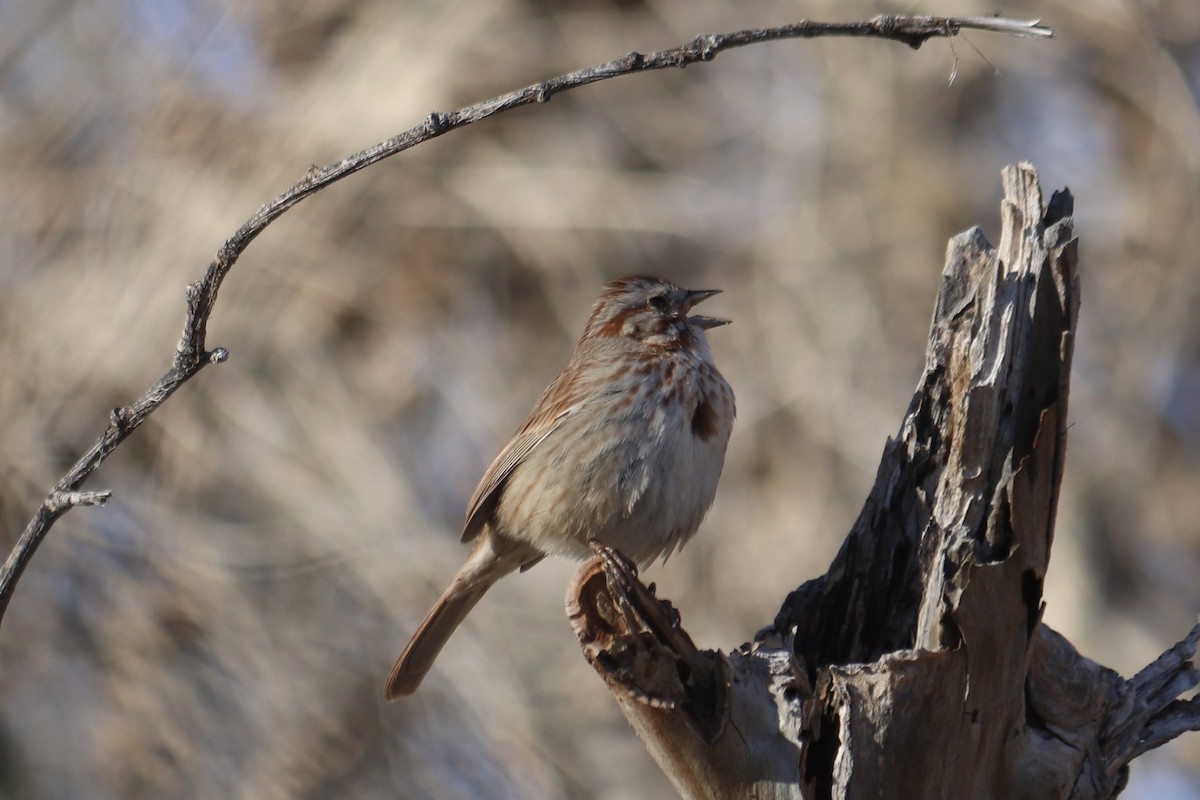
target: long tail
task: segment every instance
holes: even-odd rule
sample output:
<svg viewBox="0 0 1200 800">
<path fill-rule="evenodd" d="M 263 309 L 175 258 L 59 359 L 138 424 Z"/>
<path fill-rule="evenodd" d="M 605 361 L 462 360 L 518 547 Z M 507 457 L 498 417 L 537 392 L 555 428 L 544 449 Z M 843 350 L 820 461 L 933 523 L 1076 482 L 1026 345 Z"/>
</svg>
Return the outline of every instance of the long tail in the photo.
<svg viewBox="0 0 1200 800">
<path fill-rule="evenodd" d="M 541 558 L 542 554 L 527 545 L 495 536 L 491 531 L 484 531 L 464 565 L 424 619 L 392 667 L 384 686 L 384 698 L 390 701 L 410 695 L 417 689 L 451 635 L 496 581 L 519 568 L 530 566 Z"/>
<path fill-rule="evenodd" d="M 500 576 L 485 583 L 465 585 L 456 577 L 427 615 L 394 664 L 385 682 L 384 697 L 390 701 L 412 694 L 420 684 L 449 638 L 486 592 Z"/>
</svg>

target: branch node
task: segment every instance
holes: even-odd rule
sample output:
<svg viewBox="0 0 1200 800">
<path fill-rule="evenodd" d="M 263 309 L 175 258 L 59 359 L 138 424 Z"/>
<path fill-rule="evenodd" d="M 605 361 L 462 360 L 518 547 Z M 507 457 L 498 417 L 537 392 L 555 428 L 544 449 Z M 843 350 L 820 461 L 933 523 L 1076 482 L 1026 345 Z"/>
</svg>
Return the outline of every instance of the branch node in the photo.
<svg viewBox="0 0 1200 800">
<path fill-rule="evenodd" d="M 873 28 L 882 35 L 887 36 L 893 35 L 896 31 L 897 26 L 895 16 L 887 14 L 882 14 L 872 18 L 871 23 Z"/>
<path fill-rule="evenodd" d="M 426 121 L 426 127 L 431 136 L 437 136 L 449 129 L 447 115 L 441 112 L 435 111 L 429 114 Z"/>
<path fill-rule="evenodd" d="M 217 347 L 207 353 L 206 356 L 207 361 L 212 364 L 218 364 L 223 363 L 229 359 L 229 353 L 227 349 L 223 347 Z"/>
<path fill-rule="evenodd" d="M 70 504 L 74 506 L 93 506 L 104 505 L 111 499 L 112 495 L 111 490 L 102 490 L 98 491 L 72 492 L 69 496 Z"/>
<path fill-rule="evenodd" d="M 645 61 L 645 56 L 641 53 L 637 51 L 631 51 L 625 58 L 624 68 L 631 70 L 636 70 L 641 68 Z"/>
<path fill-rule="evenodd" d="M 936 28 L 928 28 L 923 32 L 917 32 L 911 29 L 912 17 L 899 18 L 893 15 L 885 14 L 877 16 L 871 20 L 872 27 L 880 36 L 902 42 L 914 50 L 919 49 L 926 40 L 935 35 L 951 37 L 957 34 L 959 28 L 949 22 Z"/>
<path fill-rule="evenodd" d="M 55 491 L 48 497 L 45 503 L 46 509 L 52 513 L 56 513 L 79 506 L 95 506 L 104 505 L 111 498 L 112 493 L 109 489 L 100 491 L 73 491 L 69 492 Z"/>
<path fill-rule="evenodd" d="M 115 429 L 119 433 L 124 432 L 126 421 L 126 414 L 124 408 L 120 407 L 116 407 L 111 410 L 109 419 L 111 427 Z"/>
</svg>

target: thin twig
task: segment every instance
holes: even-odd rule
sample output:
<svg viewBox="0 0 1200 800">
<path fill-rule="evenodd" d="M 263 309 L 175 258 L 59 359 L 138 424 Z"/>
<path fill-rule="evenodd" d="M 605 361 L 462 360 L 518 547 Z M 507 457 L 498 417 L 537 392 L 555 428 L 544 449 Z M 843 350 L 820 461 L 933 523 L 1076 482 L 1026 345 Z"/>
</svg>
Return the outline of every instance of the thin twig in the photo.
<svg viewBox="0 0 1200 800">
<path fill-rule="evenodd" d="M 222 348 L 206 349 L 207 326 L 222 282 L 245 249 L 265 228 L 302 200 L 333 183 L 371 165 L 445 133 L 520 106 L 547 102 L 554 94 L 615 77 L 658 69 L 679 68 L 711 60 L 725 50 L 769 41 L 830 36 L 873 37 L 897 41 L 916 48 L 932 37 L 954 37 L 961 29 L 976 29 L 1037 38 L 1051 38 L 1053 31 L 1037 22 L 998 18 L 911 17 L 883 15 L 868 21 L 845 23 L 800 22 L 778 27 L 699 36 L 684 45 L 646 55 L 634 51 L 619 59 L 557 77 L 447 113 L 432 112 L 424 122 L 396 136 L 328 166 L 311 168 L 301 180 L 258 210 L 221 247 L 202 278 L 186 287 L 187 307 L 182 334 L 171 367 L 147 392 L 130 405 L 113 410 L 106 430 L 48 494 L 18 540 L 0 572 L 0 617 L 2 621 L 16 584 L 32 556 L 56 520 L 73 507 L 102 503 L 110 493 L 79 493 L 79 487 L 128 436 L 175 391 L 209 364 L 224 362 L 229 354 Z"/>
</svg>

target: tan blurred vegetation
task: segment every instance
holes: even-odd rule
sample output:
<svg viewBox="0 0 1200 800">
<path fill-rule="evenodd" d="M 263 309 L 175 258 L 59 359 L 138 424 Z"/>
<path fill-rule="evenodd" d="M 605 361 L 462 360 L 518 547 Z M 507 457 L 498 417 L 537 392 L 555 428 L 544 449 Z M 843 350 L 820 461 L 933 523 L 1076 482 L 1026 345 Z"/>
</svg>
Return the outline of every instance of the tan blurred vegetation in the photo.
<svg viewBox="0 0 1200 800">
<path fill-rule="evenodd" d="M 885 438 L 896 429 L 918 376 L 946 238 L 973 224 L 997 230 L 1000 166 L 1026 158 L 1039 166 L 1047 190 L 1068 184 L 1076 196 L 1084 297 L 1071 403 L 1071 449 L 1047 594 L 1047 618 L 1088 655 L 1129 675 L 1182 635 L 1200 609 L 1200 123 L 1200 5 L 1170 2 L 1058 3 L 1005 5 L 1006 16 L 1043 18 L 1060 36 L 1047 43 L 978 34 L 913 50 L 878 40 L 828 40 L 752 46 L 700 67 L 610 81 L 447 135 L 338 184 L 287 215 L 253 245 L 223 287 L 208 341 L 232 352 L 174 397 L 88 484 L 116 492 L 108 508 L 75 510 L 56 526 L 21 583 L 0 634 L 0 798 L 647 797 L 672 794 L 575 647 L 560 605 L 572 564 L 547 562 L 497 588 L 464 627 L 416 698 L 386 707 L 378 694 L 388 664 L 465 553 L 456 540 L 465 502 L 483 468 L 563 363 L 601 282 L 624 273 L 656 273 L 725 292 L 710 310 L 736 322 L 710 337 L 740 411 L 715 509 L 691 547 L 649 577 L 678 605 L 699 645 L 730 649 L 771 620 L 786 592 L 825 569 L 868 489 Z M 449 110 L 574 68 L 681 43 L 695 34 L 808 19 L 856 19 L 889 12 L 983 14 L 997 9 L 971 0 L 921 7 L 831 2 L 452 2 L 176 0 L 20 0 L 0 6 L 0 534 L 7 550 L 45 492 L 103 428 L 109 409 L 135 398 L 168 367 L 183 316 L 183 288 L 251 212 L 304 173 L 416 124 L 432 110 Z M 1135 764 L 1129 797 L 1200 796 L 1198 736 Z"/>
</svg>

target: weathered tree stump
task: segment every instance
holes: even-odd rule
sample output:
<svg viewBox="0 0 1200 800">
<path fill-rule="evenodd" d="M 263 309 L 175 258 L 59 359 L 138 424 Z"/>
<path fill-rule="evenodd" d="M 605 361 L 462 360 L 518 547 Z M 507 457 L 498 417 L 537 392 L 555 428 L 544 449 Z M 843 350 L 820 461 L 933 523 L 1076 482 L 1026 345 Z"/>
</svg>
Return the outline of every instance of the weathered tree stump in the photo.
<svg viewBox="0 0 1200 800">
<path fill-rule="evenodd" d="M 1087 659 L 1041 621 L 1042 595 L 1065 456 L 1069 378 L 1079 299 L 1071 194 L 1057 191 L 1045 209 L 1035 169 L 1023 163 L 1004 169 L 1001 244 L 992 248 L 978 227 L 951 239 L 932 323 L 924 374 L 896 438 L 886 443 L 874 488 L 828 572 L 788 595 L 773 623 L 731 654 L 697 651 L 672 607 L 642 586 L 624 560 L 607 551 L 583 567 L 568 593 L 568 611 L 587 658 L 606 681 L 653 756 L 685 797 L 701 798 L 1109 798 L 1121 792 L 1131 759 L 1185 731 L 1200 728 L 1200 701 L 1176 699 L 1200 681 L 1193 664 L 1200 626 L 1129 682 Z"/>
</svg>

